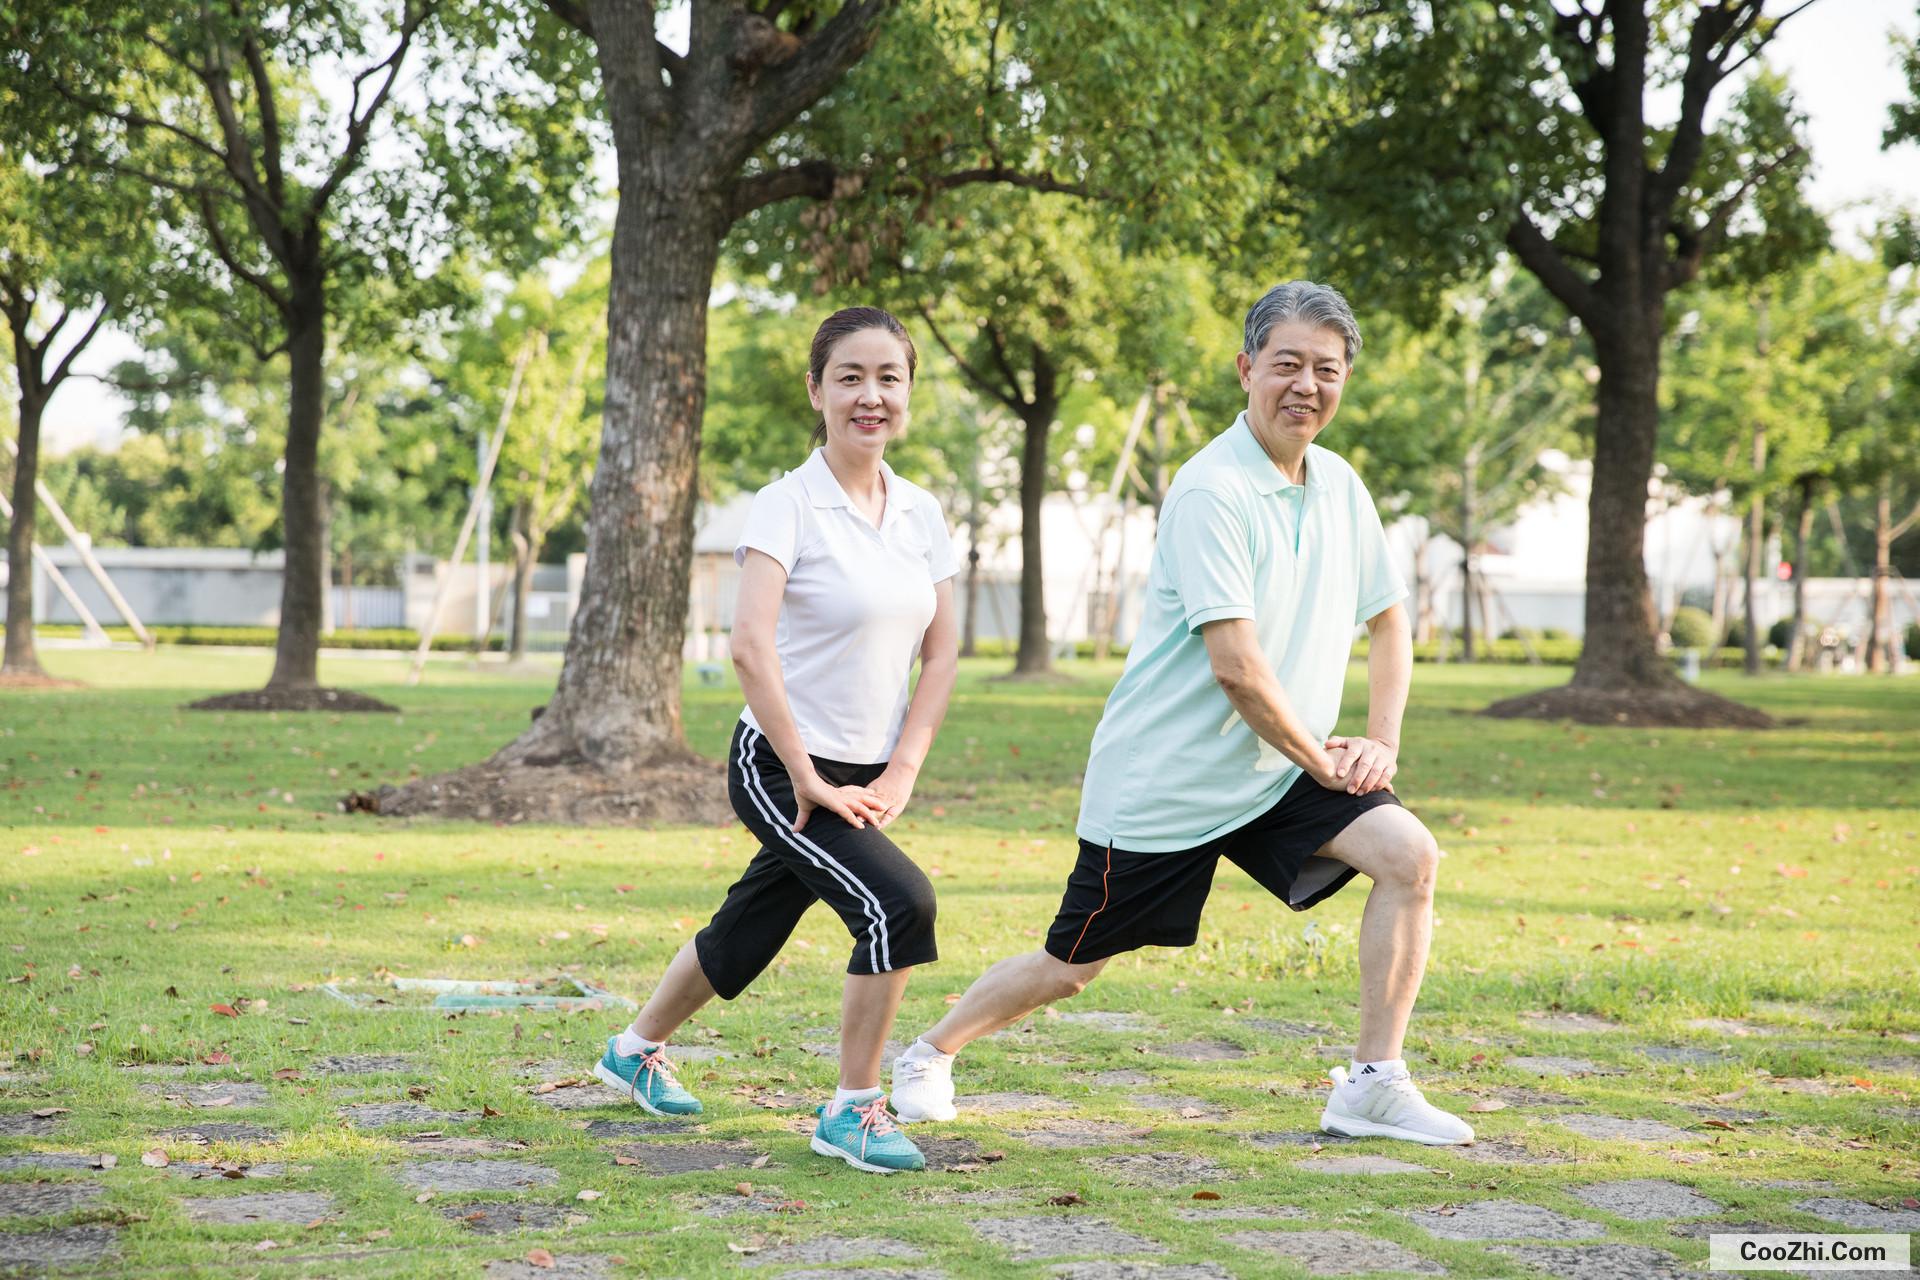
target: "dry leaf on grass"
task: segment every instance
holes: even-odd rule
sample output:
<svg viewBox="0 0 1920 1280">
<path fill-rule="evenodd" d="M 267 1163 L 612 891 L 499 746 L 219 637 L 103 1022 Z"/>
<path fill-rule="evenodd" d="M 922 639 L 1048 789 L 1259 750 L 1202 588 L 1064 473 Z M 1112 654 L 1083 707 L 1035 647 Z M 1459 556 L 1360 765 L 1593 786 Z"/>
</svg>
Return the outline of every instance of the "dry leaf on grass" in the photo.
<svg viewBox="0 0 1920 1280">
<path fill-rule="evenodd" d="M 525 1261 L 536 1268 L 551 1269 L 556 1265 L 556 1260 L 551 1252 L 543 1248 L 537 1247 L 529 1250 L 525 1257 Z"/>
<path fill-rule="evenodd" d="M 1470 1112 L 1479 1113 L 1497 1112 L 1505 1109 L 1508 1104 L 1498 1099 L 1483 1099 L 1473 1103 L 1466 1109 Z"/>
<path fill-rule="evenodd" d="M 164 1150 L 156 1148 L 143 1153 L 140 1160 L 144 1166 L 155 1168 L 164 1168 L 170 1164 L 170 1158 Z"/>
</svg>

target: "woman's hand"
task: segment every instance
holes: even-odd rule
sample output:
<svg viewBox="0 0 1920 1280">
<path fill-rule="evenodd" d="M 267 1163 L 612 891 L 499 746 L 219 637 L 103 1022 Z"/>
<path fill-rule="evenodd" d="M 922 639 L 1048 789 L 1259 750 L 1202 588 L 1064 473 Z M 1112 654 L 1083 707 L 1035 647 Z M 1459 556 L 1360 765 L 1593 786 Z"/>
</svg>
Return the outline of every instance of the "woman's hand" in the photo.
<svg viewBox="0 0 1920 1280">
<path fill-rule="evenodd" d="M 901 763 L 890 763 L 882 775 L 871 784 L 870 788 L 882 808 L 875 825 L 884 830 L 903 811 L 911 797 L 914 784 L 917 778 L 917 769 Z"/>
<path fill-rule="evenodd" d="M 797 813 L 792 829 L 796 832 L 803 831 L 814 809 L 825 809 L 835 814 L 855 828 L 862 828 L 870 821 L 879 824 L 884 805 L 872 789 L 858 786 L 835 787 L 829 784 L 815 772 L 806 777 L 794 779 Z"/>
</svg>

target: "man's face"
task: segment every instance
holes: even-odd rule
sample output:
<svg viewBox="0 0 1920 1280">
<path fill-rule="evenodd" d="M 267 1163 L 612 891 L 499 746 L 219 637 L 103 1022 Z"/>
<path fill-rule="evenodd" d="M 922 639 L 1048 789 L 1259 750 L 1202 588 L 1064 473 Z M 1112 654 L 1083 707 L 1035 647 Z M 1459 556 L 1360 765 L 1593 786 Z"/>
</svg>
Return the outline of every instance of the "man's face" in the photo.
<svg viewBox="0 0 1920 1280">
<path fill-rule="evenodd" d="M 1344 341 L 1336 330 L 1295 321 L 1274 325 L 1261 352 L 1255 358 L 1241 352 L 1235 357 L 1242 387 L 1249 394 L 1248 415 L 1257 432 L 1268 441 L 1293 443 L 1303 448 L 1332 421 L 1351 370 L 1346 358 Z"/>
</svg>

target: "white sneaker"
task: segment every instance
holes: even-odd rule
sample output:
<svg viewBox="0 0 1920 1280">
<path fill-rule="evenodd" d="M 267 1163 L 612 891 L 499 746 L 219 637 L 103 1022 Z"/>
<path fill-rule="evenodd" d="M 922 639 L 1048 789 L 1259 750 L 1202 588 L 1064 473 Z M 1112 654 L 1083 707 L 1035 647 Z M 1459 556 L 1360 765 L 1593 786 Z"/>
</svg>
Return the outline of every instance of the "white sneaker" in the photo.
<svg viewBox="0 0 1920 1280">
<path fill-rule="evenodd" d="M 950 1121 L 956 1118 L 952 1075 L 953 1055 L 943 1055 L 915 1058 L 902 1055 L 893 1061 L 890 1093 L 894 1112 L 898 1122 Z"/>
<path fill-rule="evenodd" d="M 1407 1074 L 1401 1072 L 1365 1087 L 1356 1100 L 1347 1085 L 1347 1068 L 1336 1066 L 1329 1073 L 1335 1086 L 1321 1118 L 1321 1128 L 1328 1133 L 1350 1137 L 1387 1137 L 1429 1145 L 1453 1145 L 1473 1142 L 1475 1132 L 1466 1122 L 1429 1104 Z"/>
</svg>

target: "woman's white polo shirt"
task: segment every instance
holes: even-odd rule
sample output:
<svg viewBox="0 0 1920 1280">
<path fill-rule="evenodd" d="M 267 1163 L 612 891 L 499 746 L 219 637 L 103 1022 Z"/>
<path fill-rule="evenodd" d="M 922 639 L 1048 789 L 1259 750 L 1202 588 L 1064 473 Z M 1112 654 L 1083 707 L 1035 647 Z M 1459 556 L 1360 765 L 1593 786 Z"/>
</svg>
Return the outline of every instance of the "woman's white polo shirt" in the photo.
<svg viewBox="0 0 1920 1280">
<path fill-rule="evenodd" d="M 958 568 L 951 537 L 937 500 L 881 463 L 887 503 L 878 529 L 853 505 L 817 448 L 803 465 L 757 493 L 734 553 L 742 565 L 749 549 L 761 551 L 780 563 L 788 575 L 777 630 L 777 648 L 788 704 L 809 754 L 845 763 L 874 764 L 891 758 L 909 706 L 912 668 L 935 611 L 935 584 L 953 576 Z M 742 718 L 756 730 L 762 729 L 748 708 Z"/>
</svg>

